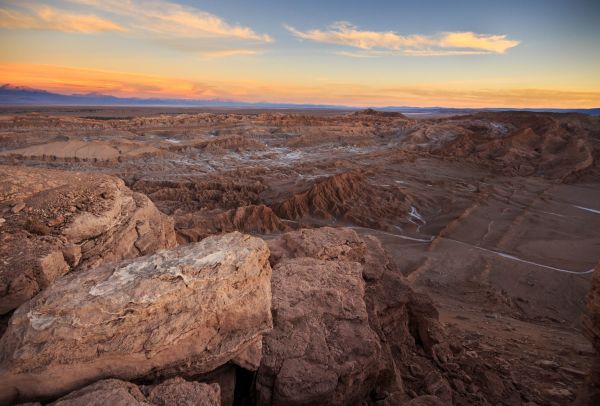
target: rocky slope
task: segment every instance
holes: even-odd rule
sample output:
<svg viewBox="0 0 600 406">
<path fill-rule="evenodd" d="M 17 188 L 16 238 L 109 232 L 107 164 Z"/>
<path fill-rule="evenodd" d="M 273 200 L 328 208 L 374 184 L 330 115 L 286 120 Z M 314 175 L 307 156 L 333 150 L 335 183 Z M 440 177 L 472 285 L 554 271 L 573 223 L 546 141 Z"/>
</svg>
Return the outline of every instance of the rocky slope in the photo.
<svg viewBox="0 0 600 406">
<path fill-rule="evenodd" d="M 306 224 L 318 224 L 320 220 L 338 220 L 343 223 L 352 223 L 369 227 L 387 228 L 386 220 L 400 221 L 405 223 L 411 206 L 408 198 L 401 193 L 375 187 L 366 181 L 365 174 L 358 172 L 346 172 L 329 177 L 316 183 L 306 191 L 296 194 L 283 202 L 274 204 L 273 209 L 279 217 L 292 220 L 297 220 Z"/>
<path fill-rule="evenodd" d="M 505 174 L 523 176 L 535 175 L 555 179 L 564 179 L 591 168 L 595 159 L 594 149 L 589 135 L 595 136 L 595 120 L 571 114 L 556 115 L 516 112 L 514 113 L 482 113 L 457 119 L 444 121 L 427 129 L 435 134 L 439 133 L 433 129 L 438 125 L 444 126 L 439 134 L 447 134 L 437 138 L 442 141 L 435 146 L 434 152 L 453 158 L 466 159 Z"/>
<path fill-rule="evenodd" d="M 219 237 L 210 237 L 199 243 L 114 265 L 72 273 L 58 280 L 51 286 L 15 311 L 0 342 L 0 403 L 51 398 L 103 378 L 135 379 L 149 377 L 159 372 L 163 376 L 179 374 L 190 375 L 209 372 L 229 361 L 238 362 L 246 368 L 256 368 L 260 359 L 260 336 L 271 328 L 269 250 L 262 240 L 236 233 Z"/>
<path fill-rule="evenodd" d="M 283 222 L 273 211 L 272 209 L 264 205 L 248 205 L 225 211 L 216 210 L 214 211 L 204 211 L 188 213 L 177 216 L 176 221 L 176 226 L 178 238 L 182 242 L 191 242 L 198 241 L 210 235 L 236 231 L 255 234 L 264 234 L 289 231 L 290 227 Z"/>
<path fill-rule="evenodd" d="M 129 190 L 120 179 L 111 176 L 36 169 L 12 166 L 0 166 L 0 210 L 3 220 L 0 226 L 0 253 L 3 259 L 0 265 L 0 315 L 10 311 L 49 285 L 58 277 L 72 270 L 94 267 L 106 262 L 115 261 L 152 253 L 159 249 L 172 247 L 176 244 L 172 220 L 158 211 L 154 205 L 146 196 Z"/>
</svg>

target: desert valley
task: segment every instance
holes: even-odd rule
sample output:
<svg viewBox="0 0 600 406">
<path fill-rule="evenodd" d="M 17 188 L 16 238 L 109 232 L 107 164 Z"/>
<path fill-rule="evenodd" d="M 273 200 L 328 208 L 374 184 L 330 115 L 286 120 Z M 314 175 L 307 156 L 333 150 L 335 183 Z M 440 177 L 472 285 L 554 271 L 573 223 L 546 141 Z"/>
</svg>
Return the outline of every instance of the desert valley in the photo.
<svg viewBox="0 0 600 406">
<path fill-rule="evenodd" d="M 600 374 L 600 118 L 588 115 L 523 112 L 482 112 L 464 115 L 411 115 L 373 110 L 230 110 L 111 107 L 3 108 L 0 117 L 0 404 L 38 402 L 59 405 L 203 404 L 208 405 L 522 405 L 593 404 L 597 399 Z"/>
</svg>

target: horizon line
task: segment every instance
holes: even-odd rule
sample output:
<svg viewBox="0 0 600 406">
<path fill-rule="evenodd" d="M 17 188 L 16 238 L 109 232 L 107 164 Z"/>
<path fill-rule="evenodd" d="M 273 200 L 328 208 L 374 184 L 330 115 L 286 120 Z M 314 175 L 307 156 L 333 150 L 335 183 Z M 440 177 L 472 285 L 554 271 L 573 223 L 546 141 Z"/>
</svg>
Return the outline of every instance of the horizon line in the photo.
<svg viewBox="0 0 600 406">
<path fill-rule="evenodd" d="M 403 105 L 387 105 L 383 106 L 363 105 L 358 106 L 339 104 L 328 104 L 309 102 L 297 102 L 291 103 L 267 101 L 243 101 L 234 99 L 169 97 L 118 96 L 94 91 L 83 93 L 63 93 L 22 85 L 15 85 L 11 83 L 0 84 L 0 89 L 7 89 L 11 91 L 38 92 L 43 92 L 50 96 L 88 98 L 103 97 L 126 101 L 128 100 L 144 102 L 161 101 L 172 101 L 173 103 L 140 104 L 130 103 L 124 104 L 116 102 L 110 102 L 97 104 L 79 103 L 23 103 L 4 103 L 0 97 L 0 107 L 12 107 L 27 106 L 34 107 L 57 106 L 66 107 L 89 106 L 108 106 L 153 107 L 190 108 L 229 108 L 234 109 L 251 107 L 259 109 L 280 109 L 307 108 L 339 110 L 360 110 L 411 109 L 428 110 L 437 109 L 467 111 L 479 111 L 483 110 L 498 111 L 502 110 L 552 112 L 557 111 L 572 112 L 600 110 L 600 106 L 596 107 L 575 108 L 561 107 L 514 107 L 510 106 L 494 107 L 459 107 L 439 105 L 427 106 Z M 214 102 L 214 105 L 178 105 L 177 102 L 184 103 L 202 102 L 207 103 Z M 229 106 L 218 105 L 218 103 L 233 104 Z M 261 107 L 260 105 L 271 105 Z"/>
</svg>

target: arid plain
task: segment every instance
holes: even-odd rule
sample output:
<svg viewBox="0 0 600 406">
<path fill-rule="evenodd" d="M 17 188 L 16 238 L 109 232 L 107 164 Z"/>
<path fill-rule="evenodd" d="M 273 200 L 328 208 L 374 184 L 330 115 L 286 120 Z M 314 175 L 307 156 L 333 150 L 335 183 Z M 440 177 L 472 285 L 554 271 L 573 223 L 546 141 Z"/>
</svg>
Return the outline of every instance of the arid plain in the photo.
<svg viewBox="0 0 600 406">
<path fill-rule="evenodd" d="M 539 405 L 569 404 L 598 384 L 591 368 L 598 360 L 591 341 L 599 342 L 599 294 L 586 300 L 600 255 L 600 118 L 583 115 L 521 112 L 487 112 L 455 116 L 408 116 L 391 112 L 205 110 L 110 108 L 5 108 L 0 117 L 0 333 L 0 402 L 38 401 L 72 405 L 117 398 L 123 404 L 173 404 L 174 395 L 184 393 L 197 404 L 307 405 L 312 404 L 428 405 L 432 404 Z"/>
</svg>

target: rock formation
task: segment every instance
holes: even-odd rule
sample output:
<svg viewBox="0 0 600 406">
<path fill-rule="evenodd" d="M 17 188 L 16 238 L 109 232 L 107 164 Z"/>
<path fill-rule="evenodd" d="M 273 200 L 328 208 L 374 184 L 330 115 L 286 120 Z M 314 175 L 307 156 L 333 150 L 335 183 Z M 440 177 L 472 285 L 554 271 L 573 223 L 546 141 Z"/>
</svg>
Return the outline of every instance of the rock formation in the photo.
<svg viewBox="0 0 600 406">
<path fill-rule="evenodd" d="M 172 378 L 160 384 L 151 386 L 139 386 L 128 382 L 115 379 L 102 380 L 71 393 L 50 404 L 54 406 L 104 406 L 108 405 L 115 406 L 149 406 L 183 405 L 216 406 L 221 406 L 220 389 L 217 384 L 208 384 L 196 382 L 189 382 L 181 378 Z"/>
<path fill-rule="evenodd" d="M 367 182 L 365 174 L 354 171 L 335 175 L 318 182 L 304 192 L 297 194 L 282 202 L 273 205 L 273 209 L 279 217 L 292 220 L 300 220 L 310 224 L 318 224 L 321 219 L 336 219 L 342 222 L 347 222 L 370 227 L 385 228 L 385 220 L 394 218 L 396 222 L 405 218 L 411 206 L 407 197 L 400 193 L 374 187 Z"/>
<path fill-rule="evenodd" d="M 563 179 L 591 168 L 594 163 L 594 149 L 589 139 L 589 134 L 593 133 L 595 123 L 584 116 L 564 115 L 554 115 L 518 112 L 507 113 L 481 113 L 455 120 L 456 126 L 450 130 L 452 134 L 445 143 L 439 145 L 437 149 L 438 153 L 460 159 L 467 159 L 505 174 L 524 176 L 536 175 L 554 179 Z"/>
<path fill-rule="evenodd" d="M 436 370 L 431 361 L 445 363 L 450 355 L 435 309 L 426 298 L 413 292 L 399 274 L 395 272 L 378 240 L 371 237 L 361 238 L 353 230 L 345 229 L 322 228 L 311 230 L 305 229 L 287 233 L 269 243 L 272 252 L 273 274 L 272 288 L 274 329 L 264 337 L 263 357 L 257 379 L 258 403 L 264 405 L 308 405 L 323 404 L 340 405 L 387 399 L 397 401 L 410 399 L 403 382 L 404 369 L 408 369 L 416 359 L 432 371 L 437 379 L 424 394 L 434 395 L 445 401 L 452 401 L 452 390 Z"/>
<path fill-rule="evenodd" d="M 0 403 L 51 398 L 104 378 L 131 380 L 144 377 L 178 375 L 191 375 L 209 372 L 231 360 L 249 368 L 256 367 L 260 359 L 260 336 L 271 328 L 271 303 L 269 250 L 264 241 L 237 232 L 218 237 L 210 237 L 198 243 L 113 265 L 68 274 L 16 310 L 5 333 L 0 340 Z"/>
<path fill-rule="evenodd" d="M 203 211 L 183 214 L 177 217 L 176 223 L 177 235 L 181 242 L 189 242 L 198 241 L 210 235 L 228 232 L 237 231 L 254 234 L 268 234 L 268 233 L 289 231 L 290 227 L 283 223 L 279 217 L 268 207 L 264 205 L 251 205 L 240 207 L 226 211 Z"/>
<path fill-rule="evenodd" d="M 159 249 L 173 247 L 175 243 L 173 221 L 158 211 L 154 205 L 145 195 L 133 192 L 125 186 L 122 180 L 111 176 L 60 171 L 44 170 L 12 166 L 0 166 L 0 207 L 4 221 L 0 228 L 0 256 L 4 259 L 0 263 L 0 315 L 15 308 L 49 285 L 58 277 L 74 269 L 84 269 L 98 266 L 103 263 L 149 254 Z"/>
<path fill-rule="evenodd" d="M 0 156 L 5 156 L 27 158 L 32 158 L 36 160 L 43 160 L 54 161 L 58 160 L 73 161 L 100 161 L 115 162 L 119 160 L 131 158 L 137 158 L 149 155 L 158 155 L 163 152 L 156 148 L 139 142 L 122 140 L 106 141 L 98 141 L 69 140 L 65 141 L 56 141 L 41 145 L 37 145 L 13 150 L 0 152 Z"/>
</svg>

